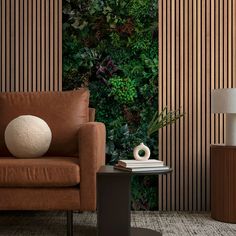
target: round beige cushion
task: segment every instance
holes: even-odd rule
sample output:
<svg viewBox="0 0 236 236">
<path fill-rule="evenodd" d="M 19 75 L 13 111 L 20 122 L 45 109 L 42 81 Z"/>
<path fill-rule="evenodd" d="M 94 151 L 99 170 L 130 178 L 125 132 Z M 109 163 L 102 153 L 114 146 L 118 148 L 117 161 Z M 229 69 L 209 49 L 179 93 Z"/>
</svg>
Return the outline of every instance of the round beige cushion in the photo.
<svg viewBox="0 0 236 236">
<path fill-rule="evenodd" d="M 8 149 L 11 154 L 16 157 L 23 158 L 32 158 L 39 157 L 45 154 L 49 148 L 52 138 L 52 134 L 50 129 L 46 122 L 42 119 L 38 117 L 30 115 L 24 115 L 16 118 L 11 121 L 6 128 L 5 133 L 5 142 Z"/>
</svg>

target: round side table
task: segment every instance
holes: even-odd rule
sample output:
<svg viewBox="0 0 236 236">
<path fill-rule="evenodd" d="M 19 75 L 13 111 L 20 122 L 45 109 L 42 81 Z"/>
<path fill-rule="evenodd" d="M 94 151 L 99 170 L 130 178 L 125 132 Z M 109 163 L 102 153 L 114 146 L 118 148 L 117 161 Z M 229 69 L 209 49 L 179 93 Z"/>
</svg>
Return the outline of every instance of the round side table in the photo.
<svg viewBox="0 0 236 236">
<path fill-rule="evenodd" d="M 211 148 L 211 216 L 215 219 L 223 222 L 232 223 L 236 223 L 236 147 L 234 146 L 216 145 L 212 145 Z"/>
<path fill-rule="evenodd" d="M 132 228 L 130 225 L 131 219 L 130 212 L 131 186 L 130 184 L 132 175 L 157 175 L 170 173 L 172 169 L 162 171 L 138 172 L 133 173 L 124 171 L 114 170 L 113 166 L 102 166 L 97 173 L 97 220 L 98 236 L 152 236 L 159 236 L 163 234 L 150 229 L 138 228 Z"/>
</svg>

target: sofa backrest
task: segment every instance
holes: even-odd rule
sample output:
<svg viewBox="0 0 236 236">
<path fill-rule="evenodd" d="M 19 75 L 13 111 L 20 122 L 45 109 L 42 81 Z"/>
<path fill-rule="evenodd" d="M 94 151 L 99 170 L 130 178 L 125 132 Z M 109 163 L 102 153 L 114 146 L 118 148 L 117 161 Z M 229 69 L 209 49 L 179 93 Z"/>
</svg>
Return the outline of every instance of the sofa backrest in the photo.
<svg viewBox="0 0 236 236">
<path fill-rule="evenodd" d="M 45 155 L 50 156 L 78 156 L 78 143 L 77 136 L 79 125 L 80 125 L 89 121 L 89 93 L 87 89 L 78 89 L 80 90 L 61 92 L 12 92 L 0 93 L 0 156 L 11 156 L 5 144 L 4 138 L 4 134 L 6 127 L 11 120 L 21 115 L 35 115 L 45 120 L 51 129 L 52 133 L 52 141 L 49 150 Z"/>
</svg>

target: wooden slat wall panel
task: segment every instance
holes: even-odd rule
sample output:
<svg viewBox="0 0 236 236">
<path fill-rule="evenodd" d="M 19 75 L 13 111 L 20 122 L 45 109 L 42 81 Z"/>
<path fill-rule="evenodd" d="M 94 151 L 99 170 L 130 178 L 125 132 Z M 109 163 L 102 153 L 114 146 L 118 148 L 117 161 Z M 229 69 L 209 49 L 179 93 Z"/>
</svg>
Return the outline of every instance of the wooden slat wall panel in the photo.
<svg viewBox="0 0 236 236">
<path fill-rule="evenodd" d="M 236 42 L 236 1 L 232 0 L 159 0 L 159 111 L 167 106 L 172 110 L 180 108 L 185 112 L 185 117 L 171 126 L 162 129 L 159 134 L 159 157 L 174 169 L 173 173 L 159 178 L 159 210 L 210 211 L 210 143 L 220 144 L 224 143 L 224 115 L 210 114 L 210 95 L 211 89 L 236 87 Z"/>
<path fill-rule="evenodd" d="M 0 0 L 0 92 L 13 91 L 57 91 L 62 89 L 62 0 Z"/>
</svg>

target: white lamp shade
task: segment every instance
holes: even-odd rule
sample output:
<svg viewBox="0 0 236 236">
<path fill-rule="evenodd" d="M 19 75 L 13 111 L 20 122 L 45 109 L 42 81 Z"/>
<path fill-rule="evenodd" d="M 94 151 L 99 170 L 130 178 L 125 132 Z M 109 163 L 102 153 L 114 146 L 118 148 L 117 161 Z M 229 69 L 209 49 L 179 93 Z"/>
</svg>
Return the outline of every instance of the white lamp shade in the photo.
<svg viewBox="0 0 236 236">
<path fill-rule="evenodd" d="M 231 88 L 229 89 L 216 89 L 211 91 L 211 112 L 214 113 L 236 113 L 236 88 Z"/>
</svg>

